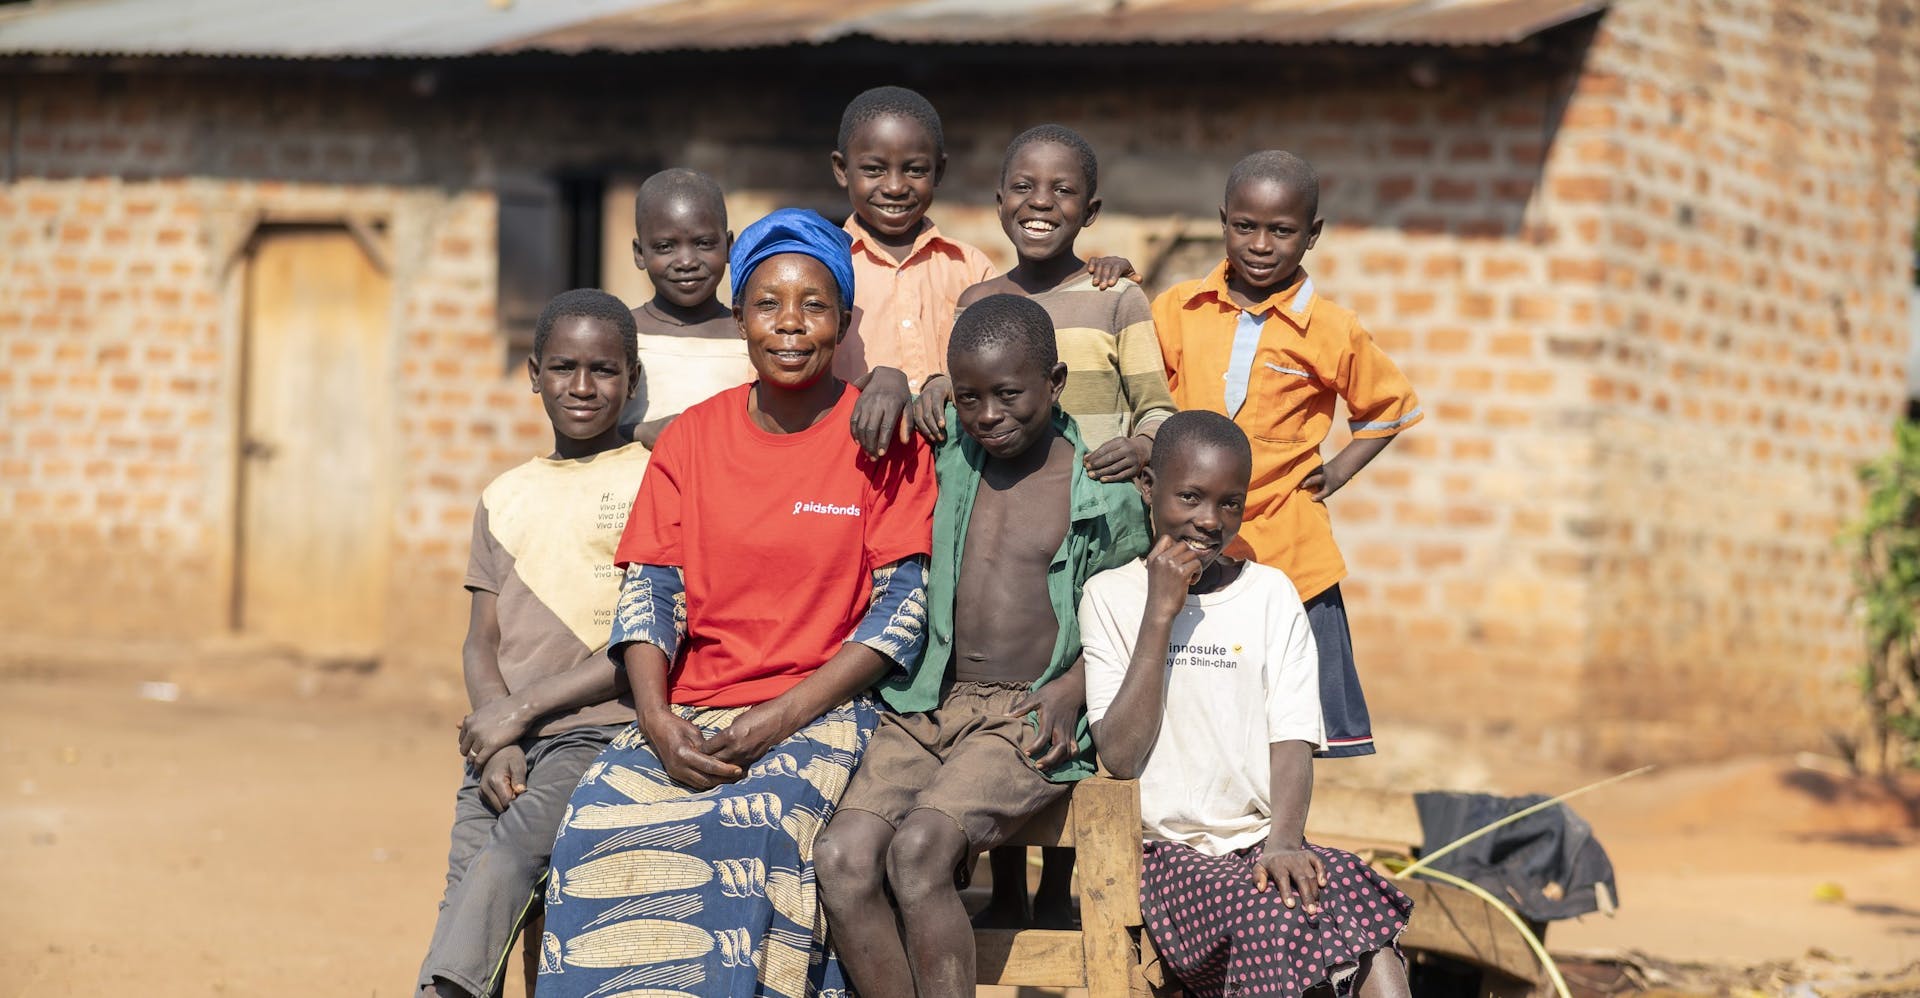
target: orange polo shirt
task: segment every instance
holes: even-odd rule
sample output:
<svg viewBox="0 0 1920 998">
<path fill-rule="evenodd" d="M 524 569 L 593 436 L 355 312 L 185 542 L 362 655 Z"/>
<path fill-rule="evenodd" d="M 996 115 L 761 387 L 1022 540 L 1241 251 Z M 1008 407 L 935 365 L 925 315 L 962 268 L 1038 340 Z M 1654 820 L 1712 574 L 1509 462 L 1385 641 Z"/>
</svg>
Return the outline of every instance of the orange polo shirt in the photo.
<svg viewBox="0 0 1920 998">
<path fill-rule="evenodd" d="M 1285 572 L 1305 600 L 1340 582 L 1347 570 L 1333 538 L 1328 508 L 1298 486 L 1321 463 L 1320 448 L 1331 429 L 1336 394 L 1347 402 L 1355 438 L 1392 436 L 1419 421 L 1423 415 L 1410 383 L 1361 326 L 1354 313 L 1317 295 L 1304 268 L 1295 282 L 1248 309 L 1249 336 L 1242 342 L 1241 364 L 1235 365 L 1235 342 L 1244 312 L 1230 301 L 1227 286 L 1228 263 L 1223 262 L 1204 278 L 1178 284 L 1154 300 L 1153 314 L 1174 401 L 1180 409 L 1205 409 L 1229 414 L 1250 438 L 1255 463 L 1238 553 Z M 1245 398 L 1235 413 L 1226 409 L 1230 386 Z M 1257 341 L 1249 324 L 1258 320 Z"/>
<path fill-rule="evenodd" d="M 852 260 L 855 277 L 855 298 L 852 324 L 835 353 L 833 368 L 835 375 L 852 382 L 880 365 L 904 371 L 915 392 L 928 375 L 945 371 L 946 353 L 957 300 L 967 287 L 993 276 L 995 269 L 984 253 L 973 246 L 945 238 L 928 219 L 905 260 L 900 263 L 875 243 L 853 216 L 843 226 L 852 238 Z"/>
</svg>

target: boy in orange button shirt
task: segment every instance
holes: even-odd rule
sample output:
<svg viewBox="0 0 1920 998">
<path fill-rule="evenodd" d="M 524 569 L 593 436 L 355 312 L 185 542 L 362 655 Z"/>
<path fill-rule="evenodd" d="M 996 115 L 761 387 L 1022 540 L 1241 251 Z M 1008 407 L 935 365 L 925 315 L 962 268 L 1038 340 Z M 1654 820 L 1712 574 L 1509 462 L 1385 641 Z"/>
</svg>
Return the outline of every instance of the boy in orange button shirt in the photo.
<svg viewBox="0 0 1920 998">
<path fill-rule="evenodd" d="M 930 377 L 944 373 L 948 341 L 961 293 L 995 274 L 993 264 L 979 248 L 944 236 L 927 216 L 947 165 L 942 124 L 935 107 L 918 92 L 897 86 L 880 86 L 859 93 L 844 109 L 831 162 L 834 180 L 849 196 L 851 213 L 844 226 L 851 239 L 856 291 L 851 324 L 835 353 L 833 374 L 863 390 L 851 420 L 853 436 L 871 456 L 884 454 L 891 439 L 906 441 L 913 429 L 903 412 Z M 1095 287 L 1104 291 L 1135 269 L 1124 257 L 1098 257 L 1087 263 Z"/>
<path fill-rule="evenodd" d="M 1346 615 L 1338 584 L 1346 572 L 1324 502 L 1385 448 L 1395 435 L 1422 419 L 1422 412 L 1410 383 L 1361 326 L 1354 313 L 1319 296 L 1300 262 L 1321 233 L 1317 177 L 1310 164 L 1289 152 L 1269 151 L 1251 154 L 1236 164 L 1228 179 L 1221 212 L 1227 258 L 1206 277 L 1174 286 L 1154 301 L 1153 313 L 1174 400 L 1178 408 L 1215 410 L 1232 418 L 1253 442 L 1254 466 L 1240 542 L 1258 562 L 1285 571 L 1305 602 L 1318 651 L 1328 758 L 1374 753 L 1370 721 L 1352 658 Z M 1319 451 L 1330 430 L 1336 394 L 1348 404 L 1354 440 L 1324 464 Z"/>
</svg>

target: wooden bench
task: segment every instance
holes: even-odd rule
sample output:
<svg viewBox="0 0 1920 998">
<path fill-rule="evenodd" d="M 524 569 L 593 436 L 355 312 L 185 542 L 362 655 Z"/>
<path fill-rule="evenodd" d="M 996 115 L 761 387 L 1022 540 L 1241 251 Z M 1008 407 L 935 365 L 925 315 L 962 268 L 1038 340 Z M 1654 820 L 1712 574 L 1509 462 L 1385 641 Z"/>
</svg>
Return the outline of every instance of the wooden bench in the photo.
<svg viewBox="0 0 1920 998">
<path fill-rule="evenodd" d="M 1141 865 L 1138 784 L 1100 776 L 1081 781 L 1067 799 L 1033 818 L 1009 844 L 1075 848 L 1081 930 L 975 930 L 979 984 L 1086 988 L 1089 998 L 1125 998 L 1178 993 L 1169 986 L 1143 928 L 1139 904 Z M 1415 903 L 1415 914 L 1400 942 L 1409 955 L 1432 954 L 1481 972 L 1480 992 L 1492 998 L 1545 998 L 1551 988 L 1519 930 L 1476 896 L 1451 886 L 1418 879 L 1396 883 Z M 1317 787 L 1307 833 L 1313 842 L 1350 850 L 1364 856 L 1411 855 L 1423 838 L 1411 794 L 1324 785 Z"/>
<path fill-rule="evenodd" d="M 1009 843 L 1013 845 L 1070 847 L 1075 850 L 1081 930 L 992 929 L 975 931 L 978 982 L 984 984 L 1086 988 L 1089 998 L 1124 998 L 1154 994 L 1149 975 L 1157 966 L 1143 931 L 1139 903 L 1141 867 L 1139 794 L 1136 783 L 1099 776 L 1080 781 L 1065 800 L 1034 817 Z"/>
</svg>

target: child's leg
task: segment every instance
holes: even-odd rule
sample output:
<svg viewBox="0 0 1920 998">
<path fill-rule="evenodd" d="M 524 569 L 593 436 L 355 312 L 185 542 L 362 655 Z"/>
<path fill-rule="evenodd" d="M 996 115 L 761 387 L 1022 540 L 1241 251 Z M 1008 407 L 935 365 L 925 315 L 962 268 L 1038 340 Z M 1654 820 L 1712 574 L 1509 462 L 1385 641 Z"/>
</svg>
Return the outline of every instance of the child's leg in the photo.
<svg viewBox="0 0 1920 998">
<path fill-rule="evenodd" d="M 1027 692 L 1014 686 L 981 686 L 975 708 L 977 720 L 952 742 L 938 774 L 919 797 L 919 806 L 902 821 L 888 854 L 888 874 L 906 927 L 907 947 L 919 996 L 973 996 L 976 974 L 973 936 L 956 884 L 957 871 L 981 852 L 1003 844 L 1011 833 L 1068 792 L 1068 785 L 1052 783 L 1033 766 L 1021 747 L 1027 730 L 1023 718 L 1007 713 Z M 1015 883 L 1025 884 L 1023 870 Z"/>
<path fill-rule="evenodd" d="M 584 728 L 537 740 L 528 752 L 527 789 L 493 820 L 484 838 L 472 854 L 458 883 L 449 889 L 419 981 L 422 988 L 437 980 L 455 985 L 471 995 L 489 995 L 499 988 L 513 941 L 534 905 L 537 885 L 546 868 L 563 813 L 580 776 L 604 748 L 617 728 Z M 478 799 L 477 783 L 474 800 L 480 810 L 489 811 Z"/>
<path fill-rule="evenodd" d="M 912 995 L 913 981 L 906 950 L 885 883 L 886 857 L 898 826 L 916 805 L 920 794 L 938 773 L 941 764 L 933 749 L 943 744 L 940 711 L 924 713 L 882 715 L 847 789 L 827 825 L 814 840 L 813 854 L 820 900 L 827 917 L 830 935 L 845 975 L 860 993 L 868 995 Z"/>
<path fill-rule="evenodd" d="M 884 887 L 887 852 L 895 836 L 894 828 L 878 815 L 865 811 L 841 808 L 833 816 L 814 842 L 814 860 L 821 903 L 825 909 L 831 937 L 847 977 L 860 993 L 876 995 L 912 995 L 913 978 L 895 916 Z"/>
<path fill-rule="evenodd" d="M 1390 947 L 1372 952 L 1359 957 L 1355 991 L 1359 998 L 1410 998 L 1410 986 L 1404 961 L 1396 950 Z"/>
<path fill-rule="evenodd" d="M 1034 895 L 1033 918 L 1038 928 L 1069 929 L 1074 927 L 1071 886 L 1076 854 L 1071 848 L 1047 847 L 1042 850 L 1043 861 L 1042 876 Z"/>
<path fill-rule="evenodd" d="M 975 952 L 971 927 L 956 885 L 956 872 L 960 864 L 974 855 L 967 835 L 951 817 L 928 807 L 913 811 L 901 825 L 886 855 L 886 868 L 906 929 L 906 942 L 912 968 L 912 978 L 919 998 L 971 998 L 975 991 Z M 906 994 L 915 992 L 903 990 L 869 993 Z"/>
<path fill-rule="evenodd" d="M 466 767 L 464 780 L 456 796 L 455 814 L 450 836 L 447 881 L 427 956 L 418 974 L 417 989 L 422 996 L 451 996 L 471 993 L 470 987 L 435 979 L 435 969 L 451 962 L 442 954 L 451 947 L 448 938 L 454 930 L 459 908 L 466 903 L 462 885 L 472 861 L 488 841 L 498 817 L 481 797 L 477 772 L 471 767 Z"/>
<path fill-rule="evenodd" d="M 990 851 L 991 893 L 989 904 L 972 920 L 975 928 L 1024 928 L 1032 922 L 1033 910 L 1027 894 L 1027 850 L 1023 847 L 1003 846 Z"/>
<path fill-rule="evenodd" d="M 1368 709 L 1354 662 L 1347 615 L 1340 589 L 1337 584 L 1306 601 L 1305 606 L 1318 653 L 1319 684 L 1328 749 L 1316 754 L 1322 758 L 1340 758 L 1375 754 L 1375 750 Z"/>
</svg>

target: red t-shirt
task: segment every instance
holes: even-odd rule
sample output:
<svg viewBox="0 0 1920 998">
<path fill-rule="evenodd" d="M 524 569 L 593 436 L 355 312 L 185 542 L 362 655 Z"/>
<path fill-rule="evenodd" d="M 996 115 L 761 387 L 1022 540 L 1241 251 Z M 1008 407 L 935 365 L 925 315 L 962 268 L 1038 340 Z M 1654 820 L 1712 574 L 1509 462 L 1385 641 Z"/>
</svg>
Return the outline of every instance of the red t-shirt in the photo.
<svg viewBox="0 0 1920 998">
<path fill-rule="evenodd" d="M 909 446 L 892 445 L 878 462 L 867 457 L 850 435 L 850 417 L 859 393 L 849 385 L 829 416 L 798 434 L 774 434 L 755 426 L 747 413 L 751 384 L 729 389 L 681 414 L 658 441 L 616 553 L 616 562 L 681 567 L 687 599 L 686 634 L 669 677 L 670 702 L 698 706 L 736 706 L 763 703 L 790 689 L 829 660 L 849 637 L 872 600 L 871 570 L 930 550 L 936 487 L 931 451 L 917 436 Z"/>
</svg>

